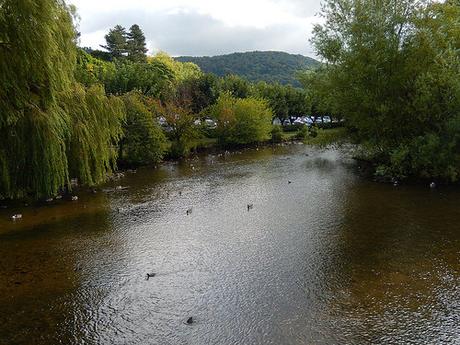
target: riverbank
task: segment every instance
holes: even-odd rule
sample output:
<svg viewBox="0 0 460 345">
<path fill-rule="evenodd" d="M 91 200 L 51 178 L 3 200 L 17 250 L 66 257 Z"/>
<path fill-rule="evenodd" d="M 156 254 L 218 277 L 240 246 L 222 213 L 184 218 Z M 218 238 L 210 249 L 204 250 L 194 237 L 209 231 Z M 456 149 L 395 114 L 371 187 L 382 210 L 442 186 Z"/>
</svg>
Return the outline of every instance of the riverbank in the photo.
<svg viewBox="0 0 460 345">
<path fill-rule="evenodd" d="M 320 129 L 316 130 L 314 136 L 309 135 L 304 138 L 299 138 L 299 131 L 283 132 L 281 142 L 275 142 L 272 140 L 246 145 L 221 147 L 217 139 L 204 137 L 198 140 L 194 144 L 194 148 L 188 157 L 182 158 L 165 158 L 164 163 L 186 161 L 197 155 L 212 154 L 221 154 L 238 152 L 243 150 L 247 150 L 266 147 L 302 143 L 308 145 L 323 147 L 336 143 L 340 143 L 346 140 L 346 132 L 345 128 L 333 128 L 329 129 Z M 75 185 L 70 193 L 62 193 L 55 197 L 38 200 L 31 198 L 26 198 L 14 200 L 0 200 L 0 209 L 17 209 L 21 207 L 39 207 L 64 202 L 73 202 L 72 197 L 78 197 L 82 194 L 96 194 L 102 191 L 104 185 L 109 184 L 114 184 L 127 174 L 132 174 L 140 166 L 131 166 L 121 164 L 116 172 L 109 178 L 107 182 L 99 186 L 88 187 Z M 158 168 L 163 162 L 156 166 L 152 166 L 153 169 Z"/>
</svg>

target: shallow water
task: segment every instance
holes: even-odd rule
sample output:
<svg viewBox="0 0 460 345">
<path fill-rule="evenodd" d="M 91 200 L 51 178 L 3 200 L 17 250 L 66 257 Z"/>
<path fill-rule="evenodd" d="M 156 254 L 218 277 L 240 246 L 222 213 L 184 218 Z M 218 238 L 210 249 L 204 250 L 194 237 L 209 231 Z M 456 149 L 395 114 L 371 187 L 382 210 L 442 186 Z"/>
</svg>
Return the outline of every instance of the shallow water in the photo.
<svg viewBox="0 0 460 345">
<path fill-rule="evenodd" d="M 354 163 L 340 150 L 321 150 L 298 145 L 251 150 L 219 157 L 208 155 L 178 164 L 167 163 L 156 170 L 141 170 L 107 186 L 105 191 L 94 195 L 81 194 L 78 202 L 62 201 L 38 208 L 0 210 L 0 344 L 368 344 L 392 344 L 413 343 L 460 344 L 460 190 L 444 187 L 432 191 L 426 187 L 403 186 L 396 188 L 363 180 L 357 175 Z M 13 223 L 8 217 L 17 212 L 23 213 L 23 220 Z M 195 323 L 186 326 L 185 320 L 192 315 Z M 156 272 L 156 276 L 146 280 L 147 272 Z M 117 184 L 128 188 L 124 190 L 112 190 Z M 192 206 L 192 215 L 185 214 Z"/>
</svg>

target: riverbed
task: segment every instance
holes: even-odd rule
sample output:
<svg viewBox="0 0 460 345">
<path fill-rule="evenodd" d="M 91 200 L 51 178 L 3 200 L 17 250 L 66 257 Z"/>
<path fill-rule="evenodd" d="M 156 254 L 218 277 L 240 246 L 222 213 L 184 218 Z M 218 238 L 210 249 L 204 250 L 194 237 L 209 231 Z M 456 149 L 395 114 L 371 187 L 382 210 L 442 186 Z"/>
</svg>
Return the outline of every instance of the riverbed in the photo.
<svg viewBox="0 0 460 345">
<path fill-rule="evenodd" d="M 103 187 L 97 194 L 81 193 L 78 201 L 60 200 L 41 207 L 0 210 L 0 344 L 157 344 L 161 345 L 250 344 L 460 344 L 460 189 L 451 187 L 405 186 L 395 187 L 370 181 L 359 176 L 357 167 L 345 148 L 321 149 L 299 144 L 220 154 L 206 154 L 178 163 L 168 162 L 155 169 L 141 169 Z M 23 213 L 23 219 L 15 222 L 9 220 L 12 213 Z M 146 273 L 155 273 L 154 277 L 146 279 Z M 193 316 L 192 325 L 185 321 Z"/>
</svg>

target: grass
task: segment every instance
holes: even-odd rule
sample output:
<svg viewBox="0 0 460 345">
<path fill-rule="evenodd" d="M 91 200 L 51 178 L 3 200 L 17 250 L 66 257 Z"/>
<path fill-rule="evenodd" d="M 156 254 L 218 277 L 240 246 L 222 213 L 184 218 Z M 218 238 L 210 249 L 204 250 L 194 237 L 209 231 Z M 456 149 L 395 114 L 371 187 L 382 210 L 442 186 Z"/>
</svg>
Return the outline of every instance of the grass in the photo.
<svg viewBox="0 0 460 345">
<path fill-rule="evenodd" d="M 338 144 L 343 142 L 347 139 L 348 135 L 346 128 L 342 127 L 337 128 L 325 129 L 317 129 L 316 132 L 317 133 L 316 137 L 310 136 L 305 140 L 306 144 L 322 146 L 327 146 L 333 144 Z"/>
<path fill-rule="evenodd" d="M 343 142 L 347 138 L 347 134 L 346 129 L 341 127 L 342 128 L 320 129 L 316 129 L 317 135 L 316 137 L 309 136 L 304 142 L 307 144 L 312 145 L 325 146 L 337 143 Z M 215 138 L 202 137 L 194 141 L 193 147 L 197 149 L 205 149 L 215 147 L 218 145 L 218 140 Z M 290 131 L 288 132 L 283 132 L 282 135 L 283 141 L 291 141 L 295 139 L 299 131 Z M 270 142 L 271 140 L 266 141 Z"/>
</svg>

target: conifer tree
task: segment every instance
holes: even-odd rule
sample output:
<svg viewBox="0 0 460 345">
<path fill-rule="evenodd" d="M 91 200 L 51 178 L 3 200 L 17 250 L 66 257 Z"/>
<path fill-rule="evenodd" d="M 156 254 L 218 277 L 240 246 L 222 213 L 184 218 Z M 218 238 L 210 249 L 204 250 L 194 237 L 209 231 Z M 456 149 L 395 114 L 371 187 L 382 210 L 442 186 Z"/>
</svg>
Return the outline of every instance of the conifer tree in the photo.
<svg viewBox="0 0 460 345">
<path fill-rule="evenodd" d="M 110 29 L 108 34 L 105 35 L 106 45 L 101 47 L 107 50 L 111 54 L 112 58 L 121 58 L 127 55 L 128 47 L 127 39 L 128 35 L 125 28 L 120 25 L 116 25 L 114 28 Z"/>
<path fill-rule="evenodd" d="M 128 57 L 131 61 L 136 62 L 146 62 L 146 54 L 148 50 L 146 47 L 145 37 L 142 31 L 138 25 L 134 23 L 131 27 L 129 32 L 127 36 L 127 43 Z"/>
</svg>

